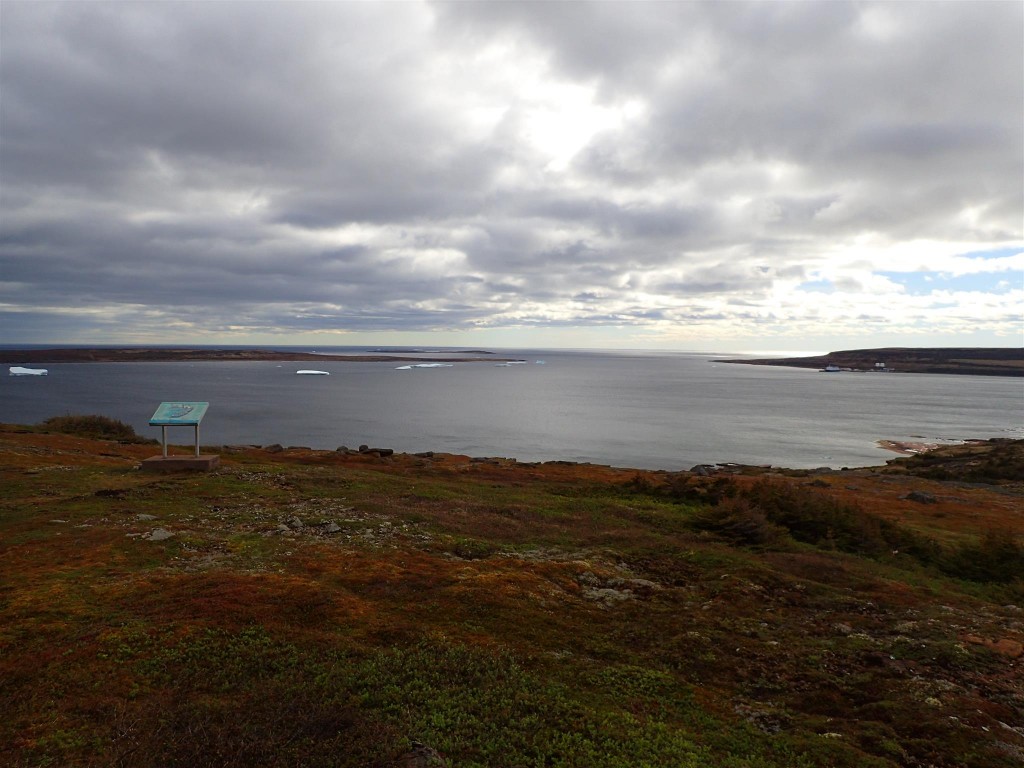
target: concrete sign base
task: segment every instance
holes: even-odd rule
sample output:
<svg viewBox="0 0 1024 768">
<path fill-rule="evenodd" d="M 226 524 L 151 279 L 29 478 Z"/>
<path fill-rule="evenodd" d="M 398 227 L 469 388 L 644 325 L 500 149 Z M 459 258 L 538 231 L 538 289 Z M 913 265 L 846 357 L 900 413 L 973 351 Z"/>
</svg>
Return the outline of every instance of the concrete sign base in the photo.
<svg viewBox="0 0 1024 768">
<path fill-rule="evenodd" d="M 162 473 L 185 471 L 210 471 L 219 466 L 219 455 L 198 455 L 196 456 L 155 456 L 143 460 L 141 466 L 142 471 Z"/>
</svg>

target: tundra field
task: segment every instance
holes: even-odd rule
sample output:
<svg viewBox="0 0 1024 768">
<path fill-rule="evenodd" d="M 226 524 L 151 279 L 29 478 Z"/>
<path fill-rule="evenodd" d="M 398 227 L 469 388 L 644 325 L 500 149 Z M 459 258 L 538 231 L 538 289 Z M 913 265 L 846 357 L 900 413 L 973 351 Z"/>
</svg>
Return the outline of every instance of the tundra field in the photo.
<svg viewBox="0 0 1024 768">
<path fill-rule="evenodd" d="M 244 447 L 204 447 L 222 457 L 218 470 L 204 474 L 149 474 L 138 465 L 159 450 L 114 421 L 84 417 L 54 419 L 37 426 L 0 425 L 0 750 L 12 766 L 509 766 L 793 768 L 1011 768 L 1024 760 L 1024 441 L 982 441 L 893 460 L 884 467 L 836 471 L 714 466 L 691 472 L 654 472 L 555 462 L 531 465 L 500 458 Z"/>
</svg>

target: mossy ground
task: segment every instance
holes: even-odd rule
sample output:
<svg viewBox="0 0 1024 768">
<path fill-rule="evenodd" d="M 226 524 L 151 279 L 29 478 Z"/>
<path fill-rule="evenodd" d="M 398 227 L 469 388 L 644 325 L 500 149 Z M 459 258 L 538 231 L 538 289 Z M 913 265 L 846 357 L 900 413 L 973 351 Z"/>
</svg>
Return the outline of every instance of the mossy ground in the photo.
<svg viewBox="0 0 1024 768">
<path fill-rule="evenodd" d="M 986 528 L 1021 535 L 1024 501 L 1019 484 L 987 485 L 868 470 L 831 474 L 774 473 L 765 491 L 763 473 L 712 478 L 565 464 L 530 465 L 447 456 L 377 458 L 324 452 L 239 450 L 223 453 L 221 468 L 209 474 L 148 475 L 136 469 L 153 448 L 0 426 L 0 705 L 0 753 L 15 766 L 414 766 L 693 766 L 760 768 L 855 766 L 1018 766 L 1024 758 L 1024 658 L 1013 655 L 1024 634 L 1022 582 L 952 578 L 950 557 L 984 546 Z M 802 520 L 821 512 L 836 516 L 837 532 L 804 537 Z M 879 551 L 889 535 L 932 541 L 937 550 Z M 914 489 L 932 494 L 934 504 L 905 499 Z M 146 538 L 157 527 L 175 534 L 162 542 Z M 770 498 L 787 500 L 786 514 L 772 511 Z"/>
</svg>

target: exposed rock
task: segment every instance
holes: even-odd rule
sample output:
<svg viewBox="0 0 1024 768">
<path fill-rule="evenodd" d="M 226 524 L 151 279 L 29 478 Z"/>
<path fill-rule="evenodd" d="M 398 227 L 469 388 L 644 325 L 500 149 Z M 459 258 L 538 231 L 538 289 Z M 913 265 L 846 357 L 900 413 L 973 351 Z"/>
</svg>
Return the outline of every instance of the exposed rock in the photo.
<svg viewBox="0 0 1024 768">
<path fill-rule="evenodd" d="M 336 452 L 341 453 L 347 453 L 351 450 L 346 446 L 342 445 L 337 447 Z"/>
<path fill-rule="evenodd" d="M 324 529 L 325 533 L 331 534 L 339 532 L 343 529 L 335 522 L 331 521 L 326 526 Z"/>
<path fill-rule="evenodd" d="M 417 741 L 411 741 L 412 750 L 399 757 L 395 763 L 396 768 L 447 768 L 448 763 L 435 749 Z"/>
<path fill-rule="evenodd" d="M 301 529 L 305 527 L 304 523 L 299 517 L 295 516 L 287 520 L 288 527 L 292 529 Z"/>
<path fill-rule="evenodd" d="M 611 588 L 589 588 L 584 590 L 584 594 L 587 598 L 604 604 L 610 606 L 622 602 L 635 599 L 635 595 L 629 590 L 619 590 Z"/>
<path fill-rule="evenodd" d="M 365 444 L 361 444 L 358 448 L 359 453 L 365 452 L 369 450 L 369 446 Z"/>
<path fill-rule="evenodd" d="M 140 521 L 152 521 L 158 519 L 153 515 L 141 513 L 136 515 L 136 519 Z"/>
<path fill-rule="evenodd" d="M 420 458 L 434 458 L 434 451 L 425 451 L 423 452 L 415 453 L 414 456 Z"/>
<path fill-rule="evenodd" d="M 162 528 L 157 528 L 144 537 L 142 537 L 150 541 L 162 541 L 173 537 L 175 534 Z"/>
<path fill-rule="evenodd" d="M 269 453 L 278 453 L 283 451 L 284 447 L 279 444 L 273 444 L 266 446 L 262 449 Z"/>
<path fill-rule="evenodd" d="M 784 724 L 783 715 L 758 707 L 742 704 L 734 705 L 734 711 L 750 724 L 762 732 L 768 734 L 778 734 L 782 729 Z"/>
<path fill-rule="evenodd" d="M 648 594 L 661 589 L 661 585 L 655 582 L 644 579 L 637 578 L 633 579 L 630 579 L 625 582 L 629 589 L 644 594 Z"/>
<path fill-rule="evenodd" d="M 914 490 L 902 498 L 920 503 L 931 504 L 937 503 L 935 496 L 924 491 Z"/>
</svg>

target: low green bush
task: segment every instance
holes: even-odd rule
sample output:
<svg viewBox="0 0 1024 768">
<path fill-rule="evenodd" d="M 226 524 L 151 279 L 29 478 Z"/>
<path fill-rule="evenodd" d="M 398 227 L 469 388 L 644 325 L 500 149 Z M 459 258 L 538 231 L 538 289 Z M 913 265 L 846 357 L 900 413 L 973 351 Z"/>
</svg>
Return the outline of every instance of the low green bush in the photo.
<svg viewBox="0 0 1024 768">
<path fill-rule="evenodd" d="M 113 418 L 100 415 L 81 415 L 69 414 L 64 416 L 50 417 L 40 424 L 45 430 L 84 437 L 132 442 L 151 442 L 140 437 L 131 426 Z"/>
<path fill-rule="evenodd" d="M 948 575 L 973 581 L 1007 584 L 1016 580 L 1024 581 L 1024 546 L 1013 532 L 1003 529 L 988 529 L 978 543 L 971 543 L 963 545 L 951 553 L 940 562 L 940 568 Z"/>
<path fill-rule="evenodd" d="M 691 519 L 691 523 L 695 528 L 715 534 L 735 544 L 743 546 L 767 546 L 785 537 L 787 532 L 784 528 L 769 521 L 764 511 L 745 499 L 736 497 L 725 497 L 716 504 L 699 510 Z"/>
</svg>

